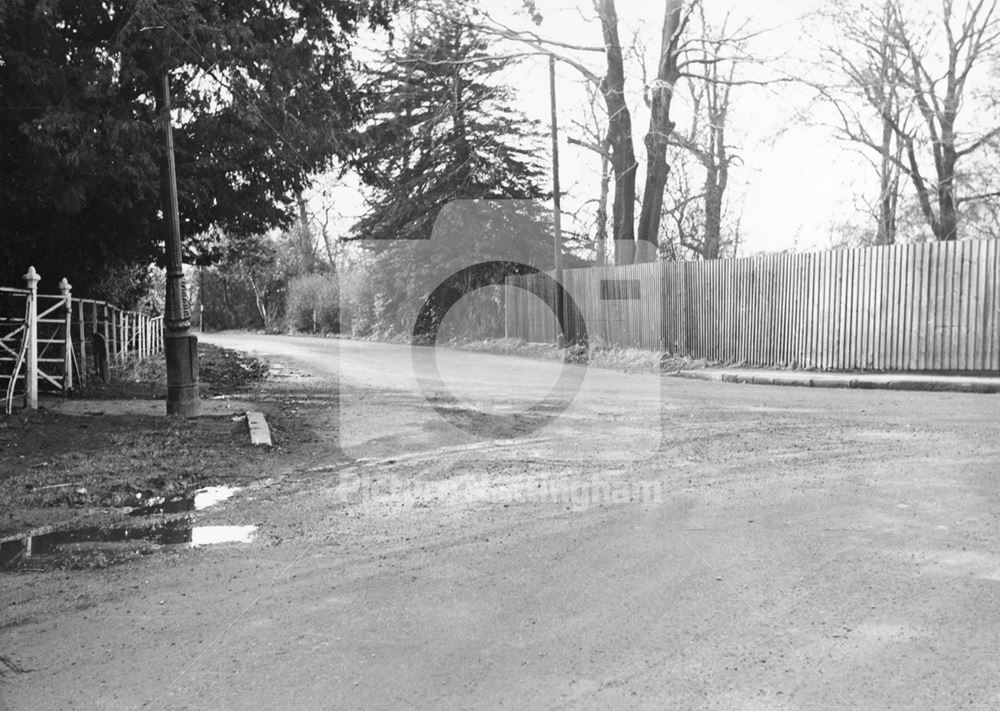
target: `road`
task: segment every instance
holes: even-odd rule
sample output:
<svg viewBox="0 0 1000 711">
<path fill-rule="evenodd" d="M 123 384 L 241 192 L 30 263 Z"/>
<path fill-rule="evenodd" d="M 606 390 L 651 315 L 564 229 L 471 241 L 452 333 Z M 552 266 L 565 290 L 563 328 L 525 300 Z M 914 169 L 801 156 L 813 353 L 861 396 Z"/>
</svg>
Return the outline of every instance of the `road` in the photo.
<svg viewBox="0 0 1000 711">
<path fill-rule="evenodd" d="M 524 414 L 560 378 L 561 364 L 464 352 L 440 353 L 441 379 L 459 399 L 436 411 L 413 379 L 410 350 L 403 346 L 293 337 L 218 334 L 204 340 L 258 354 L 282 366 L 263 397 L 308 408 L 318 434 L 310 452 L 275 461 L 274 478 L 233 501 L 228 513 L 252 518 L 263 526 L 259 543 L 194 551 L 143 562 L 143 567 L 64 578 L 58 594 L 87 600 L 51 619 L 39 618 L 5 631 L 3 647 L 38 670 L 1 686 L 11 709 L 76 708 L 312 708 L 987 709 L 1000 705 L 1000 395 L 832 390 L 709 383 L 578 367 L 579 393 L 565 406 Z"/>
</svg>

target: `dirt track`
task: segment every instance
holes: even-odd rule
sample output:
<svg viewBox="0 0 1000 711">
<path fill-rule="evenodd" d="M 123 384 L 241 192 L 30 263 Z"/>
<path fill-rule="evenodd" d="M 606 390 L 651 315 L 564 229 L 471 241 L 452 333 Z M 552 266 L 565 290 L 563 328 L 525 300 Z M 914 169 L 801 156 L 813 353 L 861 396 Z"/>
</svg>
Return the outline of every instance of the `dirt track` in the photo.
<svg viewBox="0 0 1000 711">
<path fill-rule="evenodd" d="M 733 386 L 590 370 L 577 400 L 545 429 L 532 432 L 526 419 L 520 438 L 482 443 L 444 423 L 410 382 L 408 351 L 404 347 L 313 339 L 224 335 L 207 340 L 264 354 L 286 366 L 265 397 L 301 404 L 315 422 L 311 446 L 275 465 L 275 480 L 253 487 L 212 515 L 234 523 L 261 523 L 259 543 L 171 553 L 105 571 L 4 576 L 0 650 L 33 671 L 0 681 L 1 696 L 10 709 L 89 708 L 498 708 L 933 709 L 1000 708 L 1000 396 Z M 558 365 L 507 357 L 453 352 L 442 369 L 453 389 L 486 409 L 508 412 L 514 392 L 534 398 L 558 377 Z"/>
</svg>

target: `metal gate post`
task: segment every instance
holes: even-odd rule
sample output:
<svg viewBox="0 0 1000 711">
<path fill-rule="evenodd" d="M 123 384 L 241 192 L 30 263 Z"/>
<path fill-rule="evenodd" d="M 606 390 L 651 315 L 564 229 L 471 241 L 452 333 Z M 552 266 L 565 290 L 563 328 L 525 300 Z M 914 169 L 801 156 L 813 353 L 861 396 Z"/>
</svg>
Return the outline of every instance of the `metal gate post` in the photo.
<svg viewBox="0 0 1000 711">
<path fill-rule="evenodd" d="M 62 389 L 64 393 L 72 389 L 73 385 L 73 366 L 72 362 L 73 356 L 72 333 L 72 310 L 71 285 L 64 276 L 59 283 L 59 288 L 64 301 L 64 327 L 63 331 L 64 343 L 64 355 Z"/>
<path fill-rule="evenodd" d="M 27 322 L 26 326 L 27 331 L 28 346 L 25 365 L 26 369 L 25 384 L 27 408 L 38 409 L 37 356 L 37 287 L 40 277 L 31 265 L 24 277 L 28 291 Z"/>
</svg>

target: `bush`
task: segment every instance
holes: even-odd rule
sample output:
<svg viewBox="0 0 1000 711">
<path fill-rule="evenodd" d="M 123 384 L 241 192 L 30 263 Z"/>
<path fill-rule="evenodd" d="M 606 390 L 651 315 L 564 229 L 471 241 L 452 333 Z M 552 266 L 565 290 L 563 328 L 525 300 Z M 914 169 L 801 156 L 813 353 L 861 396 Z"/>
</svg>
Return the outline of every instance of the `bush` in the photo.
<svg viewBox="0 0 1000 711">
<path fill-rule="evenodd" d="M 286 305 L 286 325 L 289 330 L 308 332 L 340 333 L 340 291 L 336 274 L 308 274 L 292 279 L 288 286 Z"/>
</svg>

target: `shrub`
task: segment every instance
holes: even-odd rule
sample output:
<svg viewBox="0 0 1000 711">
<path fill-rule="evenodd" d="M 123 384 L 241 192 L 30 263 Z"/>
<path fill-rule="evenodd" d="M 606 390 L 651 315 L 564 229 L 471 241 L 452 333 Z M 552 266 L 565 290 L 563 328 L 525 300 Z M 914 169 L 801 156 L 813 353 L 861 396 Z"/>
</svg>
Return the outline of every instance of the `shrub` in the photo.
<svg viewBox="0 0 1000 711">
<path fill-rule="evenodd" d="M 300 276 L 291 280 L 288 287 L 286 305 L 286 325 L 289 330 L 307 332 L 340 333 L 340 291 L 336 275 L 315 273 Z"/>
</svg>

